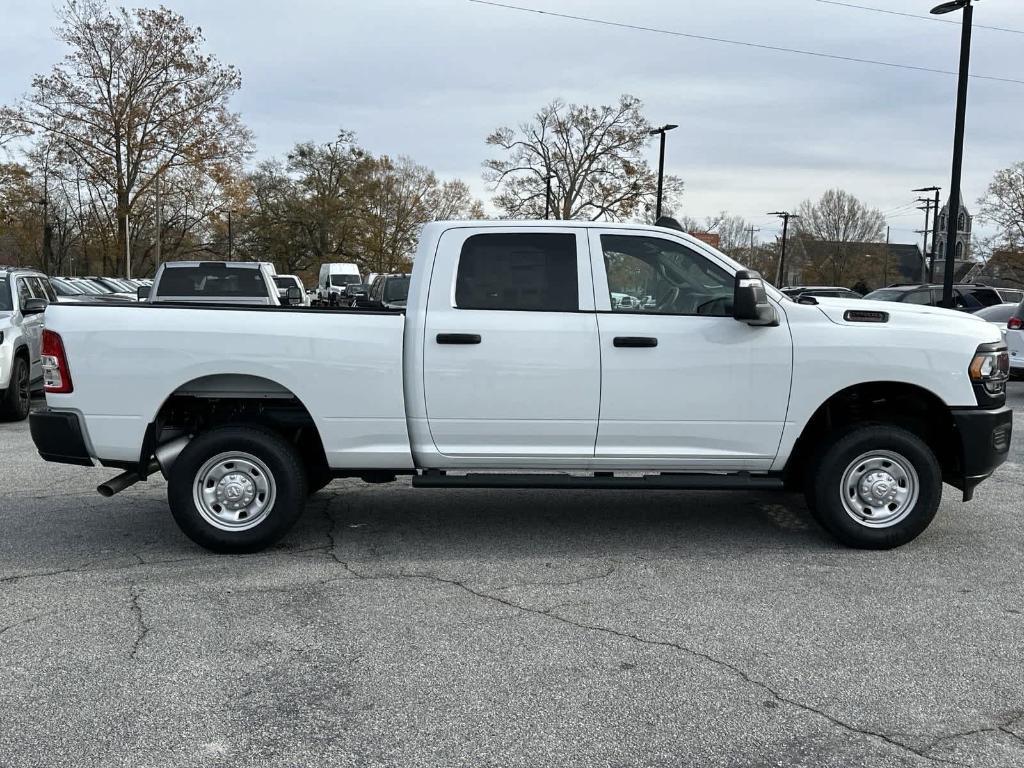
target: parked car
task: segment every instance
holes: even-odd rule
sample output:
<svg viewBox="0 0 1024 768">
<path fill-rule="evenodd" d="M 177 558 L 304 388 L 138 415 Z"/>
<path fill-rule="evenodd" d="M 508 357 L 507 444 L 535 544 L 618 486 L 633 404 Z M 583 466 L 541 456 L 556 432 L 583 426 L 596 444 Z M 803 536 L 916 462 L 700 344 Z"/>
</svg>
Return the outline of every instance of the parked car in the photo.
<svg viewBox="0 0 1024 768">
<path fill-rule="evenodd" d="M 278 290 L 278 298 L 281 305 L 289 304 L 288 297 L 288 290 L 291 288 L 298 288 L 301 296 L 300 300 L 292 303 L 297 306 L 309 306 L 309 300 L 308 295 L 300 279 L 294 275 L 274 275 L 272 279 Z"/>
<path fill-rule="evenodd" d="M 783 288 L 782 292 L 796 300 L 803 296 L 852 299 L 859 299 L 863 298 L 859 293 L 847 288 L 835 286 L 796 286 L 792 287 Z"/>
<path fill-rule="evenodd" d="M 1009 303 L 1018 304 L 1024 300 L 1024 290 L 1020 289 L 1004 288 L 996 288 L 997 293 L 999 294 L 1000 298 L 1003 303 Z"/>
<path fill-rule="evenodd" d="M 347 288 L 346 305 L 352 307 L 358 306 L 361 302 L 365 302 L 369 292 L 369 284 L 358 283 L 356 284 L 350 284 Z"/>
<path fill-rule="evenodd" d="M 943 285 L 900 285 L 879 289 L 869 293 L 863 298 L 872 301 L 885 301 L 937 307 L 941 305 L 943 294 Z M 954 308 L 960 311 L 971 313 L 977 311 L 985 306 L 972 292 L 960 286 L 954 286 L 953 292 Z"/>
<path fill-rule="evenodd" d="M 158 269 L 152 287 L 139 287 L 138 298 L 147 303 L 235 304 L 253 306 L 279 306 L 286 301 L 293 304 L 302 304 L 304 296 L 297 286 L 287 287 L 285 301 L 279 299 L 278 287 L 266 265 L 260 262 L 179 261 L 163 263 Z"/>
<path fill-rule="evenodd" d="M 1008 346 L 1009 353 L 1010 373 L 1013 378 L 1024 378 L 1024 300 L 1022 300 L 1013 316 L 1008 320 L 1004 338 Z"/>
<path fill-rule="evenodd" d="M 372 283 L 366 296 L 358 299 L 354 306 L 365 308 L 398 309 L 404 309 L 406 305 L 409 291 L 410 275 L 398 273 L 396 274 L 382 274 L 377 276 Z"/>
<path fill-rule="evenodd" d="M 101 276 L 87 276 L 79 279 L 91 283 L 106 292 L 132 300 L 136 300 L 136 288 L 117 278 Z"/>
<path fill-rule="evenodd" d="M 104 292 L 92 285 L 85 286 L 76 281 L 57 277 L 51 277 L 49 282 L 56 296 L 56 300 L 61 303 L 104 302 L 122 302 L 131 300 L 119 294 Z"/>
<path fill-rule="evenodd" d="M 321 265 L 319 275 L 317 291 L 317 299 L 318 303 L 332 306 L 348 304 L 348 286 L 362 283 L 362 281 L 358 267 L 355 263 L 327 263 Z"/>
<path fill-rule="evenodd" d="M 19 421 L 29 416 L 32 392 L 42 390 L 42 370 L 40 358 L 43 313 L 55 295 L 44 273 L 31 269 L 0 267 L 0 419 Z"/>
<path fill-rule="evenodd" d="M 996 327 L 968 315 L 934 307 L 830 299 L 815 305 L 796 303 L 711 246 L 672 228 L 577 221 L 429 222 L 421 231 L 405 310 L 324 312 L 190 305 L 54 305 L 48 312 L 43 344 L 48 409 L 32 413 L 33 440 L 45 460 L 122 468 L 99 489 L 107 496 L 157 472 L 167 477 L 170 511 L 187 536 L 220 553 L 258 551 L 282 537 L 304 510 L 307 496 L 337 476 L 380 482 L 411 474 L 413 488 L 560 488 L 778 491 L 803 488 L 814 516 L 836 539 L 853 547 L 884 549 L 902 545 L 926 529 L 939 508 L 944 480 L 970 499 L 975 488 L 1007 459 L 1014 415 L 1006 406 L 1007 349 Z M 649 275 L 654 311 L 623 311 L 611 303 L 639 273 Z"/>
<path fill-rule="evenodd" d="M 1006 329 L 1010 320 L 1015 316 L 1018 308 L 1018 304 L 1002 303 L 994 306 L 986 307 L 973 313 L 978 318 L 994 324 L 1002 330 Z"/>
</svg>

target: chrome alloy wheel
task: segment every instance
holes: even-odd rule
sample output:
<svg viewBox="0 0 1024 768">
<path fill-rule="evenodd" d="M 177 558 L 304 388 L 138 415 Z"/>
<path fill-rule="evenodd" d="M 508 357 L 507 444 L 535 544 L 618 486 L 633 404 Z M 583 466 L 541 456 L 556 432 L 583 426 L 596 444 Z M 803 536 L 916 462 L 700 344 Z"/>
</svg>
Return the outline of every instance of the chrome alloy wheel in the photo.
<svg viewBox="0 0 1024 768">
<path fill-rule="evenodd" d="M 276 484 L 272 475 L 264 462 L 250 454 L 242 452 L 229 452 L 216 455 L 203 464 L 196 474 L 193 486 L 193 495 L 197 510 L 206 522 L 222 531 L 241 532 L 257 527 L 267 516 L 272 508 L 276 495 Z"/>
<path fill-rule="evenodd" d="M 912 464 L 904 457 L 891 451 L 877 450 L 863 454 L 850 463 L 842 475 L 840 494 L 845 511 L 854 521 L 866 527 L 878 529 L 891 527 L 899 523 L 909 515 L 917 502 L 919 491 L 918 475 Z"/>
</svg>

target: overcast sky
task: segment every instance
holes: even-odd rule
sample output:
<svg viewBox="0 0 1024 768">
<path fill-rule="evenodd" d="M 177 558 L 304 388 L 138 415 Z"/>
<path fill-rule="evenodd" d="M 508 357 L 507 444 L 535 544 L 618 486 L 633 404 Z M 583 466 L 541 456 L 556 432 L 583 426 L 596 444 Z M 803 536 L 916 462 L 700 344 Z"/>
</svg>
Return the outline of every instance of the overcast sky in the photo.
<svg viewBox="0 0 1024 768">
<path fill-rule="evenodd" d="M 341 127 L 355 131 L 362 145 L 377 153 L 406 154 L 446 177 L 462 177 L 486 198 L 479 165 L 489 154 L 483 138 L 496 127 L 520 122 L 553 97 L 594 104 L 613 103 L 622 92 L 641 97 L 652 122 L 680 124 L 669 136 L 667 167 L 687 182 L 682 213 L 702 218 L 727 209 L 762 227 L 760 238 L 774 236 L 777 224 L 764 212 L 792 207 L 833 187 L 845 188 L 891 215 L 894 241 L 914 242 L 924 213 L 903 213 L 913 187 L 949 184 L 956 77 L 823 59 L 607 26 L 452 0 L 165 0 L 205 33 L 208 51 L 241 69 L 244 86 L 233 104 L 256 134 L 257 158 L 280 155 L 298 140 L 330 140 Z M 957 67 L 959 26 L 856 9 L 810 0 L 507 0 L 510 4 L 686 33 L 948 70 Z M 972 209 L 995 170 L 1024 159 L 1024 85 L 975 79 L 970 86 L 964 196 Z M 33 74 L 47 70 L 64 52 L 53 39 L 54 5 L 46 0 L 0 0 L 1 102 L 9 104 L 27 90 Z M 972 73 L 1024 80 L 1024 35 L 976 28 Z M 1024 30 L 1024 1 L 987 0 L 976 7 L 975 23 Z M 926 15 L 933 0 L 848 0 L 852 3 Z"/>
</svg>

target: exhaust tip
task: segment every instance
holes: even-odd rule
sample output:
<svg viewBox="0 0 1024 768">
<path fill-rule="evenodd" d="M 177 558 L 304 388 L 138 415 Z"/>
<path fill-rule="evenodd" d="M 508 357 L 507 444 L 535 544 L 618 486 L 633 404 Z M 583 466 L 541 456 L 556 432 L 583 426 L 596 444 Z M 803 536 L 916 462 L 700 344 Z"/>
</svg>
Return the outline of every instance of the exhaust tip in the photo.
<svg viewBox="0 0 1024 768">
<path fill-rule="evenodd" d="M 114 489 L 109 486 L 109 485 L 105 483 L 98 486 L 96 490 L 102 496 L 107 498 L 112 497 L 115 493 Z"/>
</svg>

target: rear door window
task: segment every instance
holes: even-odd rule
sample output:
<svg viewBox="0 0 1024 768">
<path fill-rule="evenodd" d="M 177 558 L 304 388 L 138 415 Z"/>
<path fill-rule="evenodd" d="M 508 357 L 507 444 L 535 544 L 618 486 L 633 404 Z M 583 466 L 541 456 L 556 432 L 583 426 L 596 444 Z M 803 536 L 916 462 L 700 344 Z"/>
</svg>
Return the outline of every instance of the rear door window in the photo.
<svg viewBox="0 0 1024 768">
<path fill-rule="evenodd" d="M 576 235 L 560 233 L 495 233 L 474 235 L 466 239 L 461 250 L 456 280 L 455 302 L 458 309 L 570 312 L 579 310 L 579 302 Z"/>
</svg>

